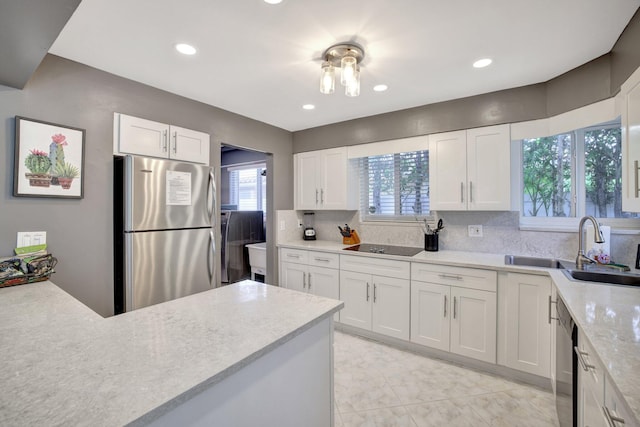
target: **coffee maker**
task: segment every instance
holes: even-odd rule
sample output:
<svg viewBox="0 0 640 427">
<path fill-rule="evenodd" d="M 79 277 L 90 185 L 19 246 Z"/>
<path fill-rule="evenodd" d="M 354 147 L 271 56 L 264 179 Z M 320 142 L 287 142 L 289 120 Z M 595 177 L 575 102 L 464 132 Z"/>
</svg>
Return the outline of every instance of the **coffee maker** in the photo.
<svg viewBox="0 0 640 427">
<path fill-rule="evenodd" d="M 313 212 L 308 213 L 304 213 L 304 219 L 303 224 L 304 222 L 303 240 L 316 240 L 316 232 L 314 226 L 315 218 Z"/>
</svg>

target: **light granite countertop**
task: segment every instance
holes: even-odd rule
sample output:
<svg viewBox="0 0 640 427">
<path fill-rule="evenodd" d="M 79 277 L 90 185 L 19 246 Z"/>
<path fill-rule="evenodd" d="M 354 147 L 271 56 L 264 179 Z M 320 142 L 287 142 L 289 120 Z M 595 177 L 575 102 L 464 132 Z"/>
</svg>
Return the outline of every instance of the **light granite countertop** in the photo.
<svg viewBox="0 0 640 427">
<path fill-rule="evenodd" d="M 99 426 L 144 425 L 230 375 L 338 311 L 344 305 L 338 301 L 249 281 L 238 283 L 104 319 L 49 281 L 0 289 L 0 425 L 84 425 Z"/>
<path fill-rule="evenodd" d="M 334 252 L 373 257 L 382 256 L 386 258 L 464 267 L 483 268 L 500 271 L 523 272 L 550 276 L 571 313 L 578 326 L 589 340 L 606 369 L 609 376 L 617 390 L 624 398 L 630 410 L 636 417 L 635 423 L 640 424 L 640 353 L 640 288 L 586 282 L 570 281 L 560 270 L 534 267 L 505 265 L 504 261 L 505 255 L 456 251 L 421 252 L 412 257 L 405 257 L 341 251 L 346 246 L 335 242 L 301 242 L 278 243 L 278 247 L 284 247 Z"/>
</svg>

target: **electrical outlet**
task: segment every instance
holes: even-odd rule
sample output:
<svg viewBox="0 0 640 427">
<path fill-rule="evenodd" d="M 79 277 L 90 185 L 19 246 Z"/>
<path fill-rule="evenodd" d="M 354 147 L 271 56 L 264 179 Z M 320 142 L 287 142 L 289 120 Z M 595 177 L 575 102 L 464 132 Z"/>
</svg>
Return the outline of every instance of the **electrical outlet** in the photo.
<svg viewBox="0 0 640 427">
<path fill-rule="evenodd" d="M 303 226 L 303 224 L 301 220 L 298 220 L 298 228 L 302 228 Z"/>
<path fill-rule="evenodd" d="M 483 229 L 482 225 L 469 225 L 468 228 L 468 236 L 471 237 L 482 237 L 483 235 Z"/>
<path fill-rule="evenodd" d="M 285 231 L 286 229 L 286 224 L 285 220 L 280 220 L 280 231 Z"/>
</svg>

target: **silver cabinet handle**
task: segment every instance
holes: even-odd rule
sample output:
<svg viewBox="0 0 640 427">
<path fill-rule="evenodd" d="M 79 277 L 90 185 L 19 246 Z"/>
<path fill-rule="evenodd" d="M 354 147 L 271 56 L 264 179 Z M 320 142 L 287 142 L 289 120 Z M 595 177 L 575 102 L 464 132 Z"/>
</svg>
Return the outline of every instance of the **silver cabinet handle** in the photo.
<svg viewBox="0 0 640 427">
<path fill-rule="evenodd" d="M 306 279 L 307 275 L 306 277 L 306 273 L 303 272 L 303 289 L 305 289 L 307 284 Z"/>
<path fill-rule="evenodd" d="M 296 254 L 287 253 L 286 257 L 287 256 L 289 258 L 294 258 L 299 259 L 300 257 L 300 255 Z"/>
<path fill-rule="evenodd" d="M 316 189 L 316 195 L 315 199 L 317 205 L 318 203 L 318 189 Z"/>
<path fill-rule="evenodd" d="M 454 295 L 453 302 L 453 318 L 456 319 L 457 311 L 457 299 Z"/>
<path fill-rule="evenodd" d="M 447 316 L 447 297 L 448 296 L 444 295 L 444 313 L 443 317 L 446 318 Z"/>
<path fill-rule="evenodd" d="M 330 259 L 326 258 L 321 258 L 315 257 L 314 259 L 315 261 L 326 262 L 330 262 Z"/>
<path fill-rule="evenodd" d="M 602 407 L 605 417 L 609 426 L 612 427 L 617 427 L 616 424 L 617 423 L 621 424 L 625 424 L 625 420 L 612 414 L 610 409 L 609 409 L 606 405 Z"/>
<path fill-rule="evenodd" d="M 320 191 L 320 198 L 321 204 L 324 204 L 324 191 L 322 188 Z"/>
<path fill-rule="evenodd" d="M 574 346 L 574 350 L 577 356 L 578 360 L 584 371 L 588 372 L 588 371 L 592 369 L 595 370 L 597 366 L 588 363 L 585 361 L 584 356 L 588 356 L 588 353 L 586 352 L 581 351 L 577 346 Z"/>
<path fill-rule="evenodd" d="M 634 178 L 635 186 L 634 197 L 638 199 L 640 191 L 639 178 L 639 164 L 638 160 L 634 160 Z"/>
<path fill-rule="evenodd" d="M 306 274 L 308 275 L 307 287 L 309 291 L 311 288 L 311 276 L 310 272 Z"/>
<path fill-rule="evenodd" d="M 173 135 L 174 142 L 173 145 L 173 150 L 174 154 L 177 154 L 177 131 L 175 131 Z"/>
<path fill-rule="evenodd" d="M 552 298 L 550 294 L 548 297 L 548 322 L 550 325 L 552 320 L 558 320 L 559 322 L 559 319 L 555 317 L 552 317 L 551 312 L 551 305 L 553 304 L 557 304 L 557 301 L 552 301 Z"/>
<path fill-rule="evenodd" d="M 465 183 L 461 182 L 460 189 L 460 200 L 462 204 L 464 201 L 464 184 Z"/>
<path fill-rule="evenodd" d="M 377 299 L 377 294 L 376 289 L 377 291 L 377 286 L 374 282 L 373 289 L 374 287 L 374 294 L 373 292 L 374 298 L 373 300 L 375 304 L 376 301 Z"/>
<path fill-rule="evenodd" d="M 469 202 L 472 203 L 473 203 L 473 192 L 472 181 L 469 181 Z"/>
<path fill-rule="evenodd" d="M 164 130 L 163 133 L 163 152 L 167 153 L 168 145 L 167 130 Z"/>
<path fill-rule="evenodd" d="M 463 280 L 463 277 L 458 275 L 441 274 L 437 275 L 441 278 L 446 279 Z"/>
<path fill-rule="evenodd" d="M 366 284 L 366 301 L 369 301 L 370 296 L 369 293 L 369 288 L 370 286 L 368 282 Z"/>
</svg>

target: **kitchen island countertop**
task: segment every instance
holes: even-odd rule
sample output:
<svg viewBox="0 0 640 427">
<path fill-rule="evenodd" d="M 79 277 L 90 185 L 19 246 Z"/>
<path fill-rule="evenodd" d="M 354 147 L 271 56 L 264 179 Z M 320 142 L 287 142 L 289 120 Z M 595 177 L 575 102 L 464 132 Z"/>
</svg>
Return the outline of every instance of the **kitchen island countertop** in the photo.
<svg viewBox="0 0 640 427">
<path fill-rule="evenodd" d="M 142 425 L 159 417 L 226 378 L 331 316 L 343 306 L 342 302 L 249 281 L 242 282 L 108 318 L 103 318 L 48 281 L 0 289 L 0 425 Z"/>
</svg>

